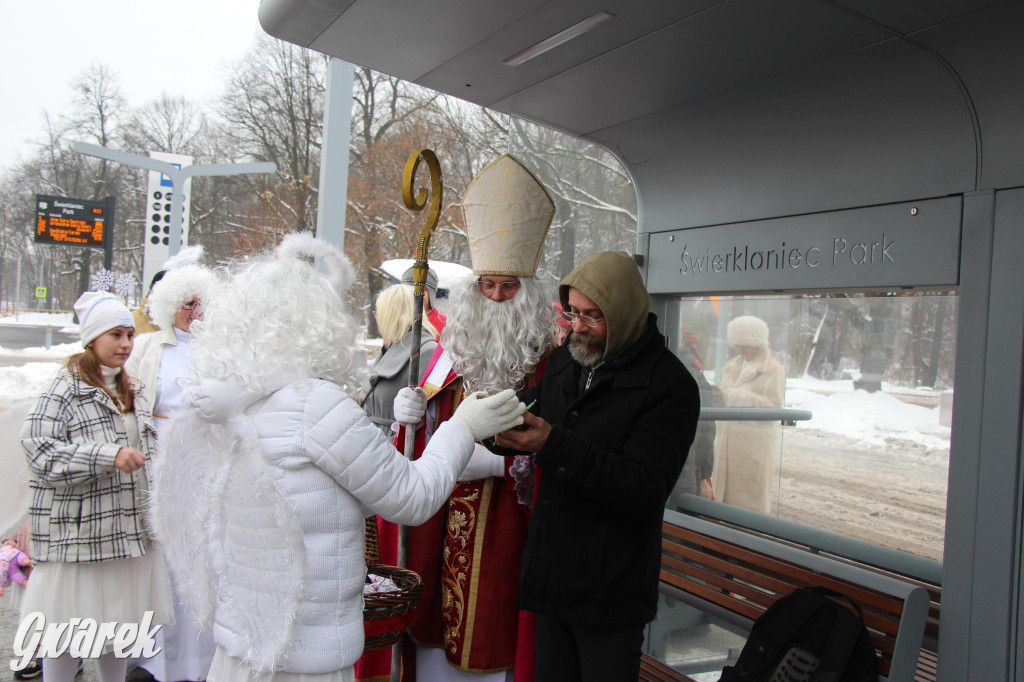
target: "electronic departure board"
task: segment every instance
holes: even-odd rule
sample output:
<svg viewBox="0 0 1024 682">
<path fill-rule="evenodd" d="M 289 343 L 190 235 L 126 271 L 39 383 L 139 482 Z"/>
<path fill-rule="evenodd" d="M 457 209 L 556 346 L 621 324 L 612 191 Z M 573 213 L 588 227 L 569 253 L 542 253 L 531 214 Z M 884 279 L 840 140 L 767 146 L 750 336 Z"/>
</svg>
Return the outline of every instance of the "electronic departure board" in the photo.
<svg viewBox="0 0 1024 682">
<path fill-rule="evenodd" d="M 37 217 L 35 241 L 39 242 L 94 247 L 103 247 L 109 202 L 74 199 L 63 197 L 43 195 L 36 195 L 37 207 Z"/>
</svg>

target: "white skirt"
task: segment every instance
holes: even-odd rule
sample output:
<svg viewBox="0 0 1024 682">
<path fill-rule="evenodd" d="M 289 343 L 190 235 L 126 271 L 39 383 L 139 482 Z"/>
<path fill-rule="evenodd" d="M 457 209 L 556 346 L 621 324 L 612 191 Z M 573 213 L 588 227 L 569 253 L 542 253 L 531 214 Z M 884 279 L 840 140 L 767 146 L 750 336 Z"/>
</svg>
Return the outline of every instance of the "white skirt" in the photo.
<svg viewBox="0 0 1024 682">
<path fill-rule="evenodd" d="M 250 668 L 240 661 L 232 658 L 221 648 L 217 647 L 207 682 L 355 682 L 355 672 L 352 666 L 332 672 L 316 674 L 291 673 L 282 671 L 262 674 L 258 676 L 252 675 Z"/>
<path fill-rule="evenodd" d="M 87 563 L 41 562 L 34 566 L 21 605 L 21 618 L 35 612 L 41 612 L 48 623 L 69 623 L 72 617 L 93 619 L 97 622 L 140 623 L 146 611 L 153 611 L 152 625 L 174 622 L 174 613 L 169 574 L 160 552 L 151 546 L 150 551 L 141 557 Z"/>
</svg>

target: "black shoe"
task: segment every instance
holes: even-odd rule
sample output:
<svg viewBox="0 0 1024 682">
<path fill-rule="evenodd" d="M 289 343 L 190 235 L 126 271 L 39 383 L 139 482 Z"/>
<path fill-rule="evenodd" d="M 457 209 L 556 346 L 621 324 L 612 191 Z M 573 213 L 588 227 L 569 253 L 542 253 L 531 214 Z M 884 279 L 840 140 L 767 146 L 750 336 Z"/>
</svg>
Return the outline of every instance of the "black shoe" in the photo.
<svg viewBox="0 0 1024 682">
<path fill-rule="evenodd" d="M 21 670 L 13 672 L 14 678 L 18 680 L 26 680 L 38 678 L 42 675 L 42 663 L 40 658 L 34 658 Z"/>
<path fill-rule="evenodd" d="M 155 682 L 154 676 L 147 670 L 141 667 L 135 667 L 126 674 L 126 682 Z"/>
</svg>

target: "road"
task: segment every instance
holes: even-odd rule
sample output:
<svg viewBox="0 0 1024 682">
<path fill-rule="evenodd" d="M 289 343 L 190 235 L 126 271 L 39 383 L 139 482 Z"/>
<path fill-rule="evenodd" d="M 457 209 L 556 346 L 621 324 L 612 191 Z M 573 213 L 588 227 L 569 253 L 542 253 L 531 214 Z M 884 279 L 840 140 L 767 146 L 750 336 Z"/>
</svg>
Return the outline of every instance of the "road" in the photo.
<svg viewBox="0 0 1024 682">
<path fill-rule="evenodd" d="M 0 324 L 0 346 L 10 349 L 20 349 L 45 346 L 47 326 L 37 325 Z M 59 327 L 48 327 L 51 331 L 51 345 L 55 345 L 74 342 L 79 338 L 77 332 L 69 333 L 60 331 Z"/>
<path fill-rule="evenodd" d="M 883 445 L 871 446 L 840 436 L 810 429 L 785 429 L 779 499 L 776 513 L 781 518 L 839 533 L 941 561 L 944 536 L 949 451 L 929 450 L 914 442 L 891 440 Z"/>
</svg>

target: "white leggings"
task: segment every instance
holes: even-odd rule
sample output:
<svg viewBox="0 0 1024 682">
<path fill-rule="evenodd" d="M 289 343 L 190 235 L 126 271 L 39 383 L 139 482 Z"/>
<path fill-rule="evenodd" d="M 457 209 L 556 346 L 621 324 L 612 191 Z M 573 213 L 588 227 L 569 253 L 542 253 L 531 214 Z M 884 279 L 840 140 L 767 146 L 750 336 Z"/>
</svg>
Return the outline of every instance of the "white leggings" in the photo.
<svg viewBox="0 0 1024 682">
<path fill-rule="evenodd" d="M 56 658 L 43 658 L 43 679 L 47 682 L 74 682 L 78 671 L 79 659 L 74 657 L 69 653 L 65 653 Z M 127 669 L 128 660 L 124 658 L 117 658 L 113 652 L 108 652 L 95 659 L 101 682 L 124 682 Z"/>
</svg>

